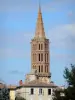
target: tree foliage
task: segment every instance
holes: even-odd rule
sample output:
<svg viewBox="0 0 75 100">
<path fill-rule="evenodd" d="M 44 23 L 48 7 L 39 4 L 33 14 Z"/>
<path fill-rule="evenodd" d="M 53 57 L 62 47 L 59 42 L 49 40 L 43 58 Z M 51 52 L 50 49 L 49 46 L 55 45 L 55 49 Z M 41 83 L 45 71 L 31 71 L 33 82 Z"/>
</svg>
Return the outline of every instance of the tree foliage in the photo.
<svg viewBox="0 0 75 100">
<path fill-rule="evenodd" d="M 72 65 L 71 63 L 71 69 L 65 68 L 64 75 L 65 80 L 66 78 L 67 85 L 67 89 L 65 89 L 65 96 L 66 100 L 75 100 L 75 65 Z"/>
<path fill-rule="evenodd" d="M 64 92 L 64 91 L 60 89 L 57 89 L 53 91 L 53 100 L 64 100 L 64 96 L 62 95 Z"/>
<path fill-rule="evenodd" d="M 27 100 L 23 98 L 24 97 L 18 96 L 14 99 L 17 100 Z"/>
<path fill-rule="evenodd" d="M 65 68 L 64 73 L 64 75 L 63 75 L 67 83 L 67 87 L 65 88 L 63 92 L 64 94 L 64 96 L 62 96 L 59 94 L 63 91 L 59 90 L 58 92 L 58 90 L 54 91 L 54 96 L 53 100 L 75 100 L 75 65 L 72 65 L 72 63 L 69 70 L 69 68 Z"/>
<path fill-rule="evenodd" d="M 9 92 L 7 88 L 5 87 L 1 89 L 0 90 L 0 100 L 9 100 Z"/>
</svg>

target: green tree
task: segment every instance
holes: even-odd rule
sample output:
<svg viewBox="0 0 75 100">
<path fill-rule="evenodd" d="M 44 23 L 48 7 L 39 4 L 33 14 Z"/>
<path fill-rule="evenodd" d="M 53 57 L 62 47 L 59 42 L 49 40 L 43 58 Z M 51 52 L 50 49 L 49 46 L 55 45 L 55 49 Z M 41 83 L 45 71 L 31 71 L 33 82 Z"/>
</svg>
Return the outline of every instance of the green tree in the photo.
<svg viewBox="0 0 75 100">
<path fill-rule="evenodd" d="M 8 89 L 4 87 L 5 88 L 0 89 L 0 100 L 9 100 L 9 93 Z"/>
<path fill-rule="evenodd" d="M 63 75 L 65 79 L 67 84 L 66 89 L 64 89 L 64 91 L 59 90 L 55 90 L 53 94 L 54 98 L 53 96 L 53 100 L 75 100 L 75 65 L 72 65 L 72 63 L 69 70 L 69 68 L 65 68 L 64 73 L 64 75 Z M 64 96 L 59 95 L 63 92 L 64 94 Z"/>
<path fill-rule="evenodd" d="M 9 100 L 9 90 L 7 88 L 3 88 L 2 91 L 3 99 L 5 100 Z"/>
<path fill-rule="evenodd" d="M 3 97 L 2 94 L 2 90 L 0 88 L 0 99 L 4 98 Z"/>
<path fill-rule="evenodd" d="M 22 97 L 19 96 L 14 99 L 16 100 L 27 100 Z"/>
<path fill-rule="evenodd" d="M 19 93 L 17 93 L 15 99 L 16 100 L 27 100 L 25 98 L 21 97 Z"/>
<path fill-rule="evenodd" d="M 67 84 L 67 88 L 65 90 L 65 96 L 66 100 L 75 100 L 75 65 L 72 65 L 71 63 L 71 69 L 67 68 L 66 67 L 64 73 L 64 77 L 66 80 Z"/>
<path fill-rule="evenodd" d="M 53 100 L 64 100 L 64 96 L 61 94 L 64 94 L 64 90 L 60 89 L 55 89 L 53 92 Z"/>
</svg>

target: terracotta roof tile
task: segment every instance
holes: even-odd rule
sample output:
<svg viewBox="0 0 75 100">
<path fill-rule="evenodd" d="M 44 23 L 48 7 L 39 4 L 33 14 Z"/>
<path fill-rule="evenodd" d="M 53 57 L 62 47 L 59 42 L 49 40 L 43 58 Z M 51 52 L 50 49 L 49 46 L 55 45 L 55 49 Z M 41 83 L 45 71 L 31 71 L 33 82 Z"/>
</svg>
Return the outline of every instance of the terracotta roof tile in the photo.
<svg viewBox="0 0 75 100">
<path fill-rule="evenodd" d="M 0 88 L 4 88 L 6 86 L 4 84 L 0 83 Z"/>
<path fill-rule="evenodd" d="M 42 86 L 47 87 L 58 87 L 53 83 L 47 83 L 36 80 L 29 82 L 27 82 L 21 86 L 30 87 L 32 86 L 37 87 L 44 87 Z"/>
<path fill-rule="evenodd" d="M 10 85 L 6 87 L 9 89 L 16 89 L 17 86 L 14 85 Z"/>
</svg>

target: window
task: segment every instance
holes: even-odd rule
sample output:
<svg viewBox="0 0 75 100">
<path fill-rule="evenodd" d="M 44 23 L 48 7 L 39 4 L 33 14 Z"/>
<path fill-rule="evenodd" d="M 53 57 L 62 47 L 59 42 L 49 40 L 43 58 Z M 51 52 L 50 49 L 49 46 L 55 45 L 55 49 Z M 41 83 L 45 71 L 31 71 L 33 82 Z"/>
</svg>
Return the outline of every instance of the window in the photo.
<svg viewBox="0 0 75 100">
<path fill-rule="evenodd" d="M 41 67 L 41 72 L 43 72 L 43 64 Z"/>
<path fill-rule="evenodd" d="M 46 61 L 46 53 L 45 55 L 45 63 Z"/>
<path fill-rule="evenodd" d="M 40 65 L 39 67 L 39 73 L 40 71 Z"/>
<path fill-rule="evenodd" d="M 41 50 L 43 50 L 43 44 L 41 44 Z"/>
<path fill-rule="evenodd" d="M 51 95 L 51 89 L 48 89 L 48 95 Z"/>
<path fill-rule="evenodd" d="M 48 71 L 48 64 L 47 66 L 47 73 Z"/>
<path fill-rule="evenodd" d="M 43 61 L 43 54 L 41 54 L 41 61 Z"/>
<path fill-rule="evenodd" d="M 46 54 L 46 63 L 47 61 L 47 52 Z"/>
<path fill-rule="evenodd" d="M 40 60 L 40 53 L 39 55 L 39 62 Z"/>
<path fill-rule="evenodd" d="M 48 62 L 48 53 L 46 53 L 45 56 L 45 62 Z"/>
<path fill-rule="evenodd" d="M 34 89 L 32 87 L 31 91 L 31 95 L 34 94 Z"/>
<path fill-rule="evenodd" d="M 48 53 L 47 55 L 47 63 L 48 61 Z"/>
<path fill-rule="evenodd" d="M 39 89 L 39 93 L 41 96 L 42 93 L 42 89 Z"/>
<path fill-rule="evenodd" d="M 45 73 L 46 71 L 46 65 L 45 67 Z"/>
<path fill-rule="evenodd" d="M 46 43 L 45 45 L 45 50 L 46 48 Z"/>
<path fill-rule="evenodd" d="M 39 51 L 40 49 L 40 43 L 39 45 Z"/>
</svg>

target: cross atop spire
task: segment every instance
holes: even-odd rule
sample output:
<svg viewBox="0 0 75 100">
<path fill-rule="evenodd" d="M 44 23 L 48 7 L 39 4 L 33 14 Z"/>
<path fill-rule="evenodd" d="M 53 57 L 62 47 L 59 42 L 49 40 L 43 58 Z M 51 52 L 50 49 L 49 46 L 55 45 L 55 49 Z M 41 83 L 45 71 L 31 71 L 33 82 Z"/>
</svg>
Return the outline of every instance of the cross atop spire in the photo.
<svg viewBox="0 0 75 100">
<path fill-rule="evenodd" d="M 36 28 L 35 37 L 38 38 L 45 38 L 45 35 L 43 23 L 41 10 L 40 1 L 39 4 L 39 8 L 37 21 Z"/>
</svg>

